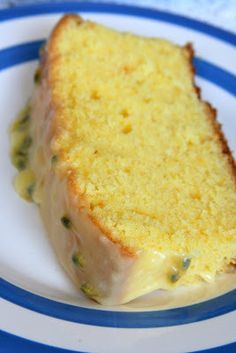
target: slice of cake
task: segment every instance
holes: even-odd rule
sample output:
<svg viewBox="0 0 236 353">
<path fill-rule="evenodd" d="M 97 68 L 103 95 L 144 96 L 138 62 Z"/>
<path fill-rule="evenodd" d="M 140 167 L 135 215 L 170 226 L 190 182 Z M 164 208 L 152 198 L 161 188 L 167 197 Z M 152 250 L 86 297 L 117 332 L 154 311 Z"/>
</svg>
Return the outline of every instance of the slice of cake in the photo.
<svg viewBox="0 0 236 353">
<path fill-rule="evenodd" d="M 199 91 L 194 82 L 194 70 L 192 64 L 193 51 L 190 45 L 180 47 L 165 40 L 139 37 L 128 33 L 120 33 L 95 23 L 82 20 L 78 15 L 66 15 L 58 23 L 42 52 L 39 68 L 35 77 L 36 87 L 29 107 L 12 127 L 13 137 L 18 136 L 12 150 L 13 162 L 22 170 L 16 180 L 16 186 L 24 197 L 31 198 L 38 204 L 49 235 L 60 261 L 67 272 L 86 295 L 103 304 L 121 304 L 159 288 L 170 290 L 179 286 L 191 286 L 204 282 L 214 282 L 219 274 L 231 271 L 236 263 L 236 174 L 234 162 L 216 119 L 216 112 L 208 103 L 201 101 Z"/>
</svg>

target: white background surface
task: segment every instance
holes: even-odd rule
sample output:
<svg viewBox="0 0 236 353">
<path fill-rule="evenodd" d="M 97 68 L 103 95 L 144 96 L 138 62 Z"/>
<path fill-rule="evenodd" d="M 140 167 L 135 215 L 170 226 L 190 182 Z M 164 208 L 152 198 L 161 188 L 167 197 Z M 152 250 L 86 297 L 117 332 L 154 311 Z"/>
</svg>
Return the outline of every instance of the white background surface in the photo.
<svg viewBox="0 0 236 353">
<path fill-rule="evenodd" d="M 175 13 L 180 14 L 211 23 L 220 27 L 227 29 L 231 31 L 236 32 L 236 0 L 109 0 L 108 1 L 112 3 L 127 4 L 151 7 Z M 35 1 L 29 0 L 0 0 L 0 8 L 4 8 L 26 4 L 45 2 L 45 0 L 39 0 Z M 47 0 L 52 3 L 59 1 L 57 0 Z M 100 0 L 96 1 L 105 3 L 108 0 Z M 81 0 L 73 0 L 79 2 Z"/>
</svg>

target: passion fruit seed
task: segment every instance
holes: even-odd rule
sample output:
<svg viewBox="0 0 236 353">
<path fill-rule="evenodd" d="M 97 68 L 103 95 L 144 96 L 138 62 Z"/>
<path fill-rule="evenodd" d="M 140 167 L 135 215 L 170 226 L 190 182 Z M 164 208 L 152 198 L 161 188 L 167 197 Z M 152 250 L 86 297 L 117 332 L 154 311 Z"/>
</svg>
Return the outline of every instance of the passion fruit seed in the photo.
<svg viewBox="0 0 236 353">
<path fill-rule="evenodd" d="M 20 119 L 16 121 L 14 128 L 15 130 L 22 131 L 28 128 L 30 117 L 30 116 L 31 115 L 27 114 Z"/>
<path fill-rule="evenodd" d="M 58 160 L 58 156 L 57 155 L 53 155 L 51 159 L 51 165 L 54 165 Z"/>
<path fill-rule="evenodd" d="M 83 259 L 81 255 L 77 253 L 74 253 L 72 256 L 72 260 L 75 265 L 81 267 L 83 267 Z"/>
<path fill-rule="evenodd" d="M 30 105 L 28 104 L 19 114 L 17 120 L 16 118 L 11 126 L 11 131 L 23 131 L 28 129 L 29 125 L 31 109 Z"/>
<path fill-rule="evenodd" d="M 19 149 L 19 151 L 24 152 L 26 152 L 32 144 L 32 138 L 29 136 L 27 136 L 23 141 Z"/>
<path fill-rule="evenodd" d="M 182 266 L 183 270 L 187 270 L 189 267 L 191 262 L 191 258 L 184 258 L 182 262 Z"/>
<path fill-rule="evenodd" d="M 171 282 L 175 283 L 176 282 L 181 278 L 179 277 L 181 277 L 179 272 L 175 272 L 171 274 L 170 278 Z"/>
<path fill-rule="evenodd" d="M 83 293 L 90 298 L 93 298 L 97 296 L 97 295 L 94 289 L 90 284 L 86 283 L 84 283 L 80 288 Z"/>
<path fill-rule="evenodd" d="M 20 171 L 24 170 L 25 169 L 26 169 L 28 162 L 28 157 L 27 155 L 22 153 L 23 152 L 17 152 L 19 153 L 15 153 L 12 157 L 12 162 L 15 167 Z"/>
<path fill-rule="evenodd" d="M 63 216 L 61 219 L 61 221 L 64 227 L 68 229 L 70 229 L 72 225 L 71 221 L 67 216 Z"/>
<path fill-rule="evenodd" d="M 35 84 L 40 84 L 41 80 L 41 72 L 40 68 L 37 68 L 34 75 L 34 80 Z"/>
<path fill-rule="evenodd" d="M 35 183 L 36 182 L 32 183 L 27 187 L 27 192 L 30 198 L 32 199 L 32 196 L 35 189 Z"/>
</svg>

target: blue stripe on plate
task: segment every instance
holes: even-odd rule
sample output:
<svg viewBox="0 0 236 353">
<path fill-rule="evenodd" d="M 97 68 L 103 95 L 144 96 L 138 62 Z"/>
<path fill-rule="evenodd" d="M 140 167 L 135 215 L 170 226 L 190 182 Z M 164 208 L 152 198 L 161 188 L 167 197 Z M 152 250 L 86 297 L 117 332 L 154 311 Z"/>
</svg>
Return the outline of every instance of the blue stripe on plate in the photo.
<svg viewBox="0 0 236 353">
<path fill-rule="evenodd" d="M 204 350 L 199 351 L 195 351 L 192 353 L 236 353 L 236 342 L 234 342 L 229 344 L 217 347 Z"/>
<path fill-rule="evenodd" d="M 213 64 L 202 59 L 196 57 L 195 59 L 194 57 L 194 65 L 196 69 L 196 74 L 201 77 L 213 83 L 227 91 L 233 95 L 236 96 L 236 76 L 229 72 Z"/>
<path fill-rule="evenodd" d="M 39 4 L 27 6 L 19 6 L 12 9 L 5 9 L 0 11 L 0 21 L 3 21 L 16 18 L 28 16 L 72 11 L 81 12 L 94 12 L 126 15 L 152 19 L 166 22 L 192 29 L 224 41 L 232 45 L 236 46 L 236 36 L 232 33 L 200 21 L 158 10 L 141 7 L 113 4 L 109 3 L 83 2 L 78 3 L 76 2 L 59 3 L 53 4 L 54 3 Z"/>
<path fill-rule="evenodd" d="M 31 310 L 53 317 L 73 322 L 90 325 L 106 327 L 131 328 L 148 328 L 172 326 L 192 323 L 225 314 L 236 310 L 236 289 L 230 292 L 218 297 L 201 303 L 179 308 L 157 311 L 137 311 L 133 312 L 109 310 L 100 310 L 92 308 L 86 308 L 59 302 L 43 297 L 20 288 L 0 278 L 0 296 L 5 299 L 11 302 Z"/>
<path fill-rule="evenodd" d="M 38 59 L 38 53 L 40 46 L 44 43 L 44 39 L 36 41 L 25 43 L 10 47 L 0 50 L 0 71 L 8 68 L 15 65 L 26 62 L 31 60 Z M 194 63 L 196 70 L 196 74 L 201 77 L 219 86 L 230 93 L 236 96 L 236 76 L 225 70 L 211 63 L 199 58 L 195 58 Z"/>
<path fill-rule="evenodd" d="M 74 353 L 86 353 L 84 352 L 71 350 L 50 346 L 27 339 L 8 333 L 4 331 L 0 331 L 0 340 L 1 344 L 0 349 L 0 353 L 4 353 L 8 352 L 11 353 L 15 352 L 20 353 Z M 194 353 L 236 353 L 236 343 L 234 342 L 226 345 L 199 351 L 194 351 Z"/>
<path fill-rule="evenodd" d="M 44 42 L 44 40 L 39 40 L 31 42 L 30 42 L 9 47 L 5 49 L 0 50 L 0 71 L 11 67 L 15 65 L 19 64 L 33 60 L 38 59 L 39 55 L 39 49 L 42 45 Z"/>
</svg>

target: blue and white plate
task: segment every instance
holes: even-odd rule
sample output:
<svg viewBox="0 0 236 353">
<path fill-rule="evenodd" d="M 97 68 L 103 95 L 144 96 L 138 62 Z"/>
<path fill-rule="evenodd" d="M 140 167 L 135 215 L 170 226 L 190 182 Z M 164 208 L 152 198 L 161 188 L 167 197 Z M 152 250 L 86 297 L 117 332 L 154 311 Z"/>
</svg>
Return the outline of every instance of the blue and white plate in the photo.
<svg viewBox="0 0 236 353">
<path fill-rule="evenodd" d="M 223 352 L 236 353 L 236 289 L 215 298 L 197 304 L 171 309 L 158 310 L 152 307 L 131 304 L 114 308 L 101 307 L 79 295 L 58 264 L 44 231 L 37 208 L 21 200 L 13 190 L 12 181 L 15 171 L 8 160 L 9 153 L 8 128 L 11 121 L 30 96 L 33 86 L 33 74 L 36 67 L 39 47 L 62 14 L 66 12 L 79 12 L 84 18 L 88 18 L 120 30 L 133 32 L 144 36 L 163 37 L 180 44 L 193 42 L 196 52 L 195 64 L 198 84 L 202 89 L 203 98 L 210 101 L 217 109 L 219 118 L 232 150 L 236 153 L 236 99 L 236 36 L 223 30 L 183 17 L 155 10 L 119 5 L 88 3 L 67 3 L 45 4 L 0 11 L 0 133 L 0 164 L 1 178 L 0 189 L 1 231 L 0 264 L 1 277 L 0 282 L 0 329 L 0 353 L 76 352 L 103 353 L 148 353 Z"/>
</svg>

